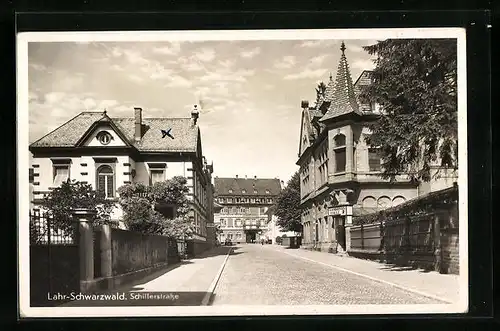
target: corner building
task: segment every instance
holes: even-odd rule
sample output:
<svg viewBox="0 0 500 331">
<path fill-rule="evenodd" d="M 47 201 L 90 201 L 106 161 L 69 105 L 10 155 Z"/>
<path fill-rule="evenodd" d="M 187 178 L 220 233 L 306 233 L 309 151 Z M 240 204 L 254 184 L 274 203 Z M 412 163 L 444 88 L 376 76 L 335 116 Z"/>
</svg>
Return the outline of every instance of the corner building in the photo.
<svg viewBox="0 0 500 331">
<path fill-rule="evenodd" d="M 234 178 L 223 178 L 215 177 L 214 181 L 216 202 L 222 207 L 218 213 L 214 214 L 214 223 L 220 227 L 223 233 L 219 234 L 218 240 L 223 243 L 226 239 L 230 239 L 234 243 L 249 243 L 258 241 L 264 237 L 264 233 L 267 229 L 268 214 L 267 213 L 268 209 L 275 204 L 277 196 L 282 191 L 282 186 L 279 179 L 246 178 L 240 178 L 237 176 Z"/>
<path fill-rule="evenodd" d="M 366 140 L 370 133 L 367 127 L 369 123 L 376 120 L 380 114 L 378 105 L 359 103 L 357 96 L 362 85 L 370 84 L 370 72 L 365 70 L 353 84 L 345 51 L 345 46 L 342 42 L 340 59 L 335 80 L 330 76 L 326 89 L 314 107 L 310 107 L 307 101 L 302 101 L 302 111 L 298 166 L 300 167 L 301 195 L 301 205 L 304 209 L 301 220 L 303 227 L 303 248 L 340 253 L 350 249 L 345 245 L 351 241 L 346 236 L 345 228 L 351 226 L 353 217 L 385 209 L 416 197 L 418 193 L 418 184 L 411 181 L 408 176 L 399 176 L 392 183 L 380 177 L 381 162 L 378 150 L 369 147 Z"/>
</svg>

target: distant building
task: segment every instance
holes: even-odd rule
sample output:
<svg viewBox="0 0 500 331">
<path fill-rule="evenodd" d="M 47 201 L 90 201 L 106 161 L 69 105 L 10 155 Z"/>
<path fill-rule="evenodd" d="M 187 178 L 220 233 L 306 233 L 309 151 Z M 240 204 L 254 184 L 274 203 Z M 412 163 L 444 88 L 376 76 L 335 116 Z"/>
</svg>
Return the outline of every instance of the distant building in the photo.
<svg viewBox="0 0 500 331">
<path fill-rule="evenodd" d="M 371 84 L 370 71 L 363 71 L 358 79 L 353 83 L 345 53 L 345 46 L 342 42 L 340 60 L 335 80 L 330 76 L 326 89 L 314 107 L 310 107 L 307 101 L 302 102 L 302 114 L 298 164 L 300 168 L 301 194 L 301 205 L 305 208 L 302 216 L 303 232 L 302 244 L 304 248 L 338 252 L 346 251 L 345 227 L 352 224 L 353 217 L 378 211 L 394 206 L 425 193 L 451 186 L 456 179 L 456 173 L 448 171 L 447 175 L 430 183 L 419 184 L 413 181 L 406 174 L 398 175 L 394 183 L 381 178 L 381 159 L 378 150 L 368 145 L 367 140 L 371 133 L 367 125 L 379 118 L 381 109 L 377 104 L 359 104 L 358 97 L 361 86 Z"/>
<path fill-rule="evenodd" d="M 221 227 L 222 232 L 219 236 L 219 240 L 223 242 L 228 238 L 235 242 L 246 242 L 248 243 L 260 240 L 263 232 L 267 230 L 266 226 L 268 217 L 266 213 L 268 209 L 276 202 L 276 198 L 282 189 L 280 179 L 244 178 L 237 177 L 233 178 L 221 178 L 215 177 L 214 182 L 216 203 L 222 206 L 220 213 L 215 213 L 215 224 Z"/>
<path fill-rule="evenodd" d="M 285 235 L 289 237 L 297 235 L 292 231 L 285 231 L 277 224 L 278 218 L 275 214 L 275 206 L 271 206 L 266 213 L 268 217 L 266 228 L 262 235 L 265 240 L 271 240 L 272 244 L 276 244 L 276 238 Z"/>
<path fill-rule="evenodd" d="M 33 155 L 32 166 L 36 180 L 33 182 L 35 203 L 54 188 L 60 186 L 63 181 L 70 179 L 90 184 L 96 190 L 103 193 L 108 199 L 117 200 L 118 196 L 117 189 L 123 185 L 138 182 L 148 185 L 177 176 L 186 177 L 189 190 L 190 209 L 188 215 L 196 227 L 193 239 L 196 253 L 209 247 L 207 240 L 207 228 L 213 224 L 213 188 L 211 176 L 214 165 L 209 165 L 202 153 L 201 133 L 197 122 L 199 114 L 195 106 L 189 118 L 143 118 L 142 108 L 134 108 L 133 116 L 126 118 L 112 118 L 105 112 L 83 112 L 30 145 L 29 150 Z M 112 215 L 112 220 L 121 221 L 122 211 L 118 205 Z M 171 207 L 157 206 L 157 210 L 169 216 Z M 162 131 L 169 131 L 171 136 L 166 136 Z"/>
</svg>

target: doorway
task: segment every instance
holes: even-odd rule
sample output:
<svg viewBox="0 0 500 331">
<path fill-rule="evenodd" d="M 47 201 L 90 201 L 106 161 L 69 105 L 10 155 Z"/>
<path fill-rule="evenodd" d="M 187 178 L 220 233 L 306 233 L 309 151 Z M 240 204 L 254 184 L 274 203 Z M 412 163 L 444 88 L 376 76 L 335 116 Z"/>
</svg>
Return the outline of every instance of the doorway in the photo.
<svg viewBox="0 0 500 331">
<path fill-rule="evenodd" d="M 345 227 L 345 216 L 338 216 L 334 218 L 334 220 L 333 224 L 335 228 L 335 238 L 337 242 L 342 248 L 344 251 L 346 248 Z"/>
</svg>

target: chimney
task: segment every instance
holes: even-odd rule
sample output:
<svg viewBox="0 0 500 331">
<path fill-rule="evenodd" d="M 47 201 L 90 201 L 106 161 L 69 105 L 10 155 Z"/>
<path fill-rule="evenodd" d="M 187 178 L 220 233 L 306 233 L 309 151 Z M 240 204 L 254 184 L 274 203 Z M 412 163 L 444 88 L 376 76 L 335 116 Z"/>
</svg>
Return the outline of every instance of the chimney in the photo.
<svg viewBox="0 0 500 331">
<path fill-rule="evenodd" d="M 247 175 L 245 175 L 245 179 L 247 179 Z"/>
<path fill-rule="evenodd" d="M 138 107 L 135 107 L 134 109 L 135 125 L 135 131 L 134 135 L 135 141 L 140 141 L 142 136 L 142 108 Z"/>
<path fill-rule="evenodd" d="M 301 103 L 301 107 L 302 109 L 306 109 L 309 108 L 309 101 L 305 100 L 302 100 Z"/>
<path fill-rule="evenodd" d="M 196 125 L 197 123 L 198 118 L 199 116 L 199 112 L 197 108 L 197 105 L 194 105 L 194 107 L 191 113 L 191 117 L 193 125 Z"/>
<path fill-rule="evenodd" d="M 257 176 L 254 176 L 254 179 L 257 179 Z"/>
<path fill-rule="evenodd" d="M 235 178 L 238 178 L 238 176 L 237 174 Z"/>
</svg>

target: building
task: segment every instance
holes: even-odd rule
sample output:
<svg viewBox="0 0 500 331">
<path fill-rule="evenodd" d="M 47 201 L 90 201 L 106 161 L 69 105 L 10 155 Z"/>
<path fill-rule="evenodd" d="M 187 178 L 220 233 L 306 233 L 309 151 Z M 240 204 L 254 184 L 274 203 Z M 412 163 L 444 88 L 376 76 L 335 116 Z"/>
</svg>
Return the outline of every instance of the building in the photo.
<svg viewBox="0 0 500 331">
<path fill-rule="evenodd" d="M 291 237 L 296 235 L 296 233 L 292 231 L 283 231 L 281 227 L 277 225 L 278 217 L 274 214 L 275 206 L 271 206 L 266 213 L 268 217 L 265 231 L 263 232 L 263 236 L 266 241 L 271 241 L 272 244 L 277 244 L 276 239 L 277 237 L 281 237 L 284 235 Z"/>
<path fill-rule="evenodd" d="M 281 183 L 279 179 L 248 178 L 240 178 L 237 176 L 234 178 L 221 178 L 215 177 L 214 181 L 216 202 L 222 207 L 219 213 L 215 213 L 215 224 L 221 227 L 222 233 L 218 235 L 220 242 L 224 242 L 228 238 L 237 243 L 247 242 L 248 243 L 260 240 L 262 235 L 266 228 L 268 216 L 266 212 L 275 202 L 278 195 L 281 191 L 282 187 Z"/>
<path fill-rule="evenodd" d="M 143 110 L 136 107 L 128 118 L 112 118 L 105 112 L 83 112 L 30 145 L 29 149 L 33 156 L 31 166 L 34 170 L 34 199 L 35 203 L 53 188 L 60 186 L 63 181 L 70 179 L 90 184 L 94 189 L 103 193 L 109 199 L 118 200 L 117 188 L 136 181 L 148 185 L 177 176 L 183 176 L 187 178 L 189 190 L 190 210 L 188 215 L 195 226 L 195 233 L 193 237 L 195 251 L 203 250 L 207 245 L 207 229 L 213 222 L 213 189 L 211 176 L 214 166 L 208 164 L 202 152 L 201 133 L 197 123 L 199 115 L 196 105 L 189 118 L 143 118 Z M 123 213 L 118 205 L 111 216 L 113 220 L 120 221 Z"/>
<path fill-rule="evenodd" d="M 428 183 L 416 183 L 404 174 L 397 176 L 395 182 L 380 178 L 381 161 L 378 151 L 367 144 L 367 138 L 370 134 L 367 124 L 378 119 L 383 110 L 376 104 L 359 104 L 358 97 L 361 86 L 371 83 L 370 71 L 363 72 L 353 84 L 345 54 L 345 46 L 342 42 L 340 59 L 335 80 L 331 76 L 325 90 L 314 107 L 310 107 L 307 101 L 302 101 L 302 113 L 298 164 L 300 168 L 301 192 L 301 205 L 305 208 L 302 216 L 303 232 L 303 247 L 340 253 L 346 249 L 345 227 L 351 226 L 353 217 L 382 210 L 429 192 L 451 187 L 457 178 L 457 171 L 444 170 L 442 175 L 434 178 Z M 435 174 L 439 167 L 432 169 Z"/>
<path fill-rule="evenodd" d="M 370 133 L 366 125 L 377 119 L 380 109 L 376 104 L 358 104 L 357 95 L 361 85 L 370 83 L 369 72 L 363 72 L 355 83 L 353 83 L 345 53 L 345 46 L 342 42 L 340 60 L 335 80 L 330 76 L 326 89 L 314 107 L 310 107 L 306 101 L 302 102 L 302 114 L 298 165 L 300 169 L 301 191 L 301 205 L 305 208 L 302 217 L 303 232 L 303 247 L 333 252 L 341 252 L 346 250 L 345 226 L 351 225 L 353 216 L 371 212 L 401 203 L 418 195 L 418 185 L 406 176 L 397 176 L 395 183 L 380 178 L 381 163 L 378 151 L 369 147 L 366 140 Z"/>
</svg>

